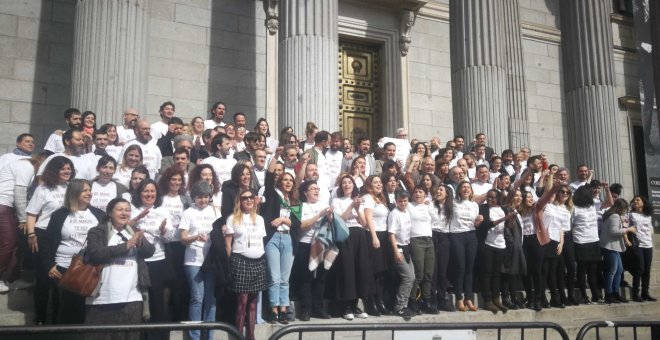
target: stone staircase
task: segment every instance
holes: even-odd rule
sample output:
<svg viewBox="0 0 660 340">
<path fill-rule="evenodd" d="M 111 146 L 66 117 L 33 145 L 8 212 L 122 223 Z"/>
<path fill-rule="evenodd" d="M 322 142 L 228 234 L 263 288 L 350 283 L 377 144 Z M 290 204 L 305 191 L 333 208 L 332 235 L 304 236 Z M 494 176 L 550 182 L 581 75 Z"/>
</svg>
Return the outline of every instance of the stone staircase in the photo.
<svg viewBox="0 0 660 340">
<path fill-rule="evenodd" d="M 563 309 L 551 308 L 538 312 L 526 309 L 509 311 L 506 315 L 499 313 L 495 315 L 489 312 L 481 310 L 474 312 L 442 312 L 437 315 L 423 315 L 414 317 L 410 322 L 419 323 L 499 322 L 526 322 L 541 321 L 554 322 L 562 326 L 569 334 L 570 338 L 574 339 L 581 326 L 590 321 L 609 320 L 660 320 L 660 302 L 649 302 L 639 303 L 631 302 L 626 304 L 610 305 L 589 305 L 573 306 Z M 32 288 L 13 290 L 8 293 L 0 294 L 0 326 L 17 325 L 33 325 L 33 317 Z M 370 317 L 368 319 L 348 321 L 338 318 L 327 320 L 313 319 L 309 322 L 296 321 L 295 324 L 341 324 L 364 323 L 389 324 L 406 322 L 398 317 L 390 316 Z M 654 242 L 654 257 L 651 276 L 651 294 L 656 297 L 660 297 L 660 235 L 656 235 Z M 259 324 L 256 330 L 256 339 L 265 339 L 282 327 L 281 325 Z M 367 332 L 367 339 L 374 339 L 391 338 L 391 332 Z M 305 334 L 304 339 L 330 339 L 329 334 L 317 333 Z M 513 338 L 518 339 L 520 335 L 519 331 L 506 330 L 502 332 L 502 339 Z M 479 331 L 476 337 L 480 339 L 487 339 L 495 337 L 496 333 L 488 331 Z M 543 332 L 537 331 L 525 331 L 525 337 L 529 339 L 541 338 Z M 337 333 L 343 339 L 360 338 L 362 333 Z M 622 330 L 620 334 L 620 339 L 632 338 L 630 331 Z M 172 339 L 184 339 L 181 332 L 172 332 Z M 601 334 L 601 339 L 615 338 L 604 330 Z M 622 289 L 623 294 L 629 298 L 631 294 L 630 287 Z M 553 332 L 548 330 L 548 339 L 555 339 Z M 628 282 L 632 282 L 632 276 L 626 272 L 626 278 Z M 294 339 L 293 334 L 285 339 Z M 643 336 L 639 333 L 640 338 L 650 338 Z M 220 333 L 215 337 L 220 339 Z"/>
</svg>

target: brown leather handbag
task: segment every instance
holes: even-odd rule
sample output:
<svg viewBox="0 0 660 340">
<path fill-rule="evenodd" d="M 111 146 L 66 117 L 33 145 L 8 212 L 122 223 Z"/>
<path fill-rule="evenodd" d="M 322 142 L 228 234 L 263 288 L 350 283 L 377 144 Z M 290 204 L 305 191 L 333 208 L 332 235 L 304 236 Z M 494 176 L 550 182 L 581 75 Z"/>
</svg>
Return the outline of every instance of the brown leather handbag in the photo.
<svg viewBox="0 0 660 340">
<path fill-rule="evenodd" d="M 60 280 L 59 285 L 60 288 L 85 297 L 91 297 L 97 295 L 103 265 L 95 264 L 85 263 L 83 254 L 84 248 L 77 254 L 73 255 L 71 262 L 69 267 Z"/>
</svg>

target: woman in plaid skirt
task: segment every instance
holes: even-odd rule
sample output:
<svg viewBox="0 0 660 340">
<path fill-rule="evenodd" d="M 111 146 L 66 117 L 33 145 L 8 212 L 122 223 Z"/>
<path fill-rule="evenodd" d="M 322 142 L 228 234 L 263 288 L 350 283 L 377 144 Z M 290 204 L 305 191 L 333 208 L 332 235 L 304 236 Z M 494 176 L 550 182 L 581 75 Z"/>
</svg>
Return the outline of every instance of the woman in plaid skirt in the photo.
<svg viewBox="0 0 660 340">
<path fill-rule="evenodd" d="M 238 295 L 238 301 L 236 313 L 236 326 L 241 333 L 245 324 L 246 312 L 248 316 L 246 340 L 255 340 L 254 331 L 256 322 L 257 304 L 258 293 L 266 289 L 266 264 L 263 238 L 267 235 L 263 217 L 257 214 L 256 193 L 248 189 L 241 189 L 236 198 L 233 213 L 227 218 L 225 235 L 226 247 L 230 260 L 230 266 L 233 279 L 230 289 Z"/>
</svg>

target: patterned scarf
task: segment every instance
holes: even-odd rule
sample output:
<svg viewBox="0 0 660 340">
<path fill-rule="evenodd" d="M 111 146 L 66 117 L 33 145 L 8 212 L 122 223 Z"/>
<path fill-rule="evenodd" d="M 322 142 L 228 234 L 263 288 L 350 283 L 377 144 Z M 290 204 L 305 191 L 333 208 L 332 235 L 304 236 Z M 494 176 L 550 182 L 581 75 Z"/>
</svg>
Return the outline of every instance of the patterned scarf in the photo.
<svg viewBox="0 0 660 340">
<path fill-rule="evenodd" d="M 31 156 L 31 153 L 29 153 L 25 152 L 18 148 L 15 148 L 13 152 L 14 154 L 22 156 Z"/>
</svg>

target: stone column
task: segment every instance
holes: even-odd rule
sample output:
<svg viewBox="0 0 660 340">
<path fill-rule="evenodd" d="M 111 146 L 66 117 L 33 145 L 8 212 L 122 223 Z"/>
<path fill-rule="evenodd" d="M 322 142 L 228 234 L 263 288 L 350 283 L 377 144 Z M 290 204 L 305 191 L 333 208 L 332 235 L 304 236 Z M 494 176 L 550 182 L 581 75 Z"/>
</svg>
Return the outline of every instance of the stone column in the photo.
<svg viewBox="0 0 660 340">
<path fill-rule="evenodd" d="M 129 107 L 134 107 L 144 114 L 146 109 L 147 95 L 149 44 L 149 0 L 78 0 L 76 6 L 74 51 L 73 56 L 72 105 L 82 110 L 91 110 L 97 114 L 97 121 L 121 124 L 123 111 Z"/>
<path fill-rule="evenodd" d="M 660 32 L 660 4 L 656 1 L 649 0 L 648 3 L 650 22 L 651 36 L 652 62 L 654 73 L 655 95 L 656 103 L 660 103 Z M 660 118 L 660 113 L 658 113 L 658 117 Z M 651 129 L 650 125 L 648 129 Z"/>
<path fill-rule="evenodd" d="M 463 134 L 469 141 L 479 132 L 486 133 L 489 145 L 498 153 L 509 147 L 509 134 L 507 100 L 507 70 L 504 51 L 505 45 L 503 39 L 502 0 L 450 0 L 450 42 L 452 81 L 452 102 L 455 130 L 457 134 Z"/>
<path fill-rule="evenodd" d="M 303 135 L 306 121 L 314 121 L 319 128 L 332 132 L 338 130 L 338 35 L 337 31 L 338 19 L 338 0 L 280 0 L 279 59 L 279 94 L 278 99 L 280 128 L 292 126 L 296 134 Z"/>
<path fill-rule="evenodd" d="M 560 10 L 564 88 L 565 94 L 566 115 L 568 119 L 570 165 L 574 168 L 583 162 L 596 171 L 595 178 L 612 183 L 622 181 L 621 170 L 619 116 L 616 104 L 612 35 L 610 19 L 611 9 L 611 2 L 600 0 L 583 0 L 579 1 L 560 1 Z"/>
<path fill-rule="evenodd" d="M 509 122 L 509 146 L 516 152 L 523 146 L 529 147 L 529 130 L 526 94 L 525 72 L 523 56 L 522 37 L 520 26 L 519 7 L 518 0 L 502 0 L 503 10 L 502 20 L 504 28 L 505 58 L 507 74 L 507 103 Z"/>
</svg>

